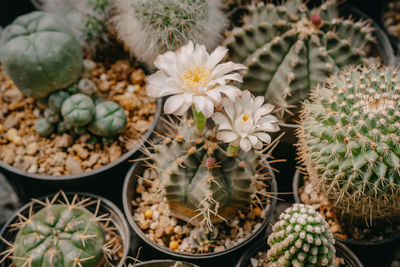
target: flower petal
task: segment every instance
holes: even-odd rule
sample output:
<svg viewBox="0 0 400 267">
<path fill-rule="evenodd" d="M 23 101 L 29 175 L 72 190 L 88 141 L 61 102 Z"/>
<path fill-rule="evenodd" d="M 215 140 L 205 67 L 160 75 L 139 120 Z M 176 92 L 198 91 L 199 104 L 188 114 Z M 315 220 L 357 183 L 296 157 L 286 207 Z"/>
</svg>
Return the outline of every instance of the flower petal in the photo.
<svg viewBox="0 0 400 267">
<path fill-rule="evenodd" d="M 257 143 L 258 139 L 256 136 L 252 135 L 248 135 L 248 138 L 253 146 Z"/>
<path fill-rule="evenodd" d="M 224 75 L 227 73 L 237 70 L 247 69 L 247 67 L 245 65 L 233 63 L 234 62 L 228 62 L 217 65 L 215 68 L 214 68 L 211 74 L 211 78 L 214 79 L 215 79 Z"/>
<path fill-rule="evenodd" d="M 251 148 L 252 147 L 250 141 L 246 138 L 242 138 L 240 141 L 240 145 L 241 149 L 245 152 L 248 152 Z"/>
<path fill-rule="evenodd" d="M 212 117 L 212 116 L 214 113 L 214 104 L 210 98 L 205 98 L 205 103 L 204 107 L 202 111 L 205 117 L 205 118 L 209 119 L 208 118 Z"/>
<path fill-rule="evenodd" d="M 271 136 L 264 132 L 258 132 L 254 134 L 263 142 L 268 144 L 271 143 Z"/>
<path fill-rule="evenodd" d="M 196 44 L 193 55 L 194 64 L 197 66 L 199 65 L 203 66 L 207 64 L 209 56 L 206 50 L 206 47 L 203 45 Z"/>
<path fill-rule="evenodd" d="M 263 144 L 259 139 L 255 145 L 253 145 L 253 149 L 254 147 L 257 151 L 258 150 L 262 149 L 263 145 Z"/>
<path fill-rule="evenodd" d="M 154 74 L 150 75 L 147 80 L 146 94 L 151 97 L 161 97 L 169 95 L 174 94 L 180 93 L 182 91 L 180 89 L 174 86 L 172 86 L 167 82 L 168 78 L 163 72 L 159 71 Z"/>
<path fill-rule="evenodd" d="M 165 102 L 164 107 L 164 112 L 165 114 L 169 114 L 173 113 L 179 109 L 183 103 L 184 101 L 184 97 L 181 95 L 170 96 Z"/>
<path fill-rule="evenodd" d="M 217 139 L 227 143 L 231 142 L 238 138 L 237 134 L 231 131 L 220 131 L 222 132 L 218 132 L 216 138 L 217 136 Z"/>
<path fill-rule="evenodd" d="M 223 85 L 225 86 L 220 86 L 218 87 L 219 91 L 227 96 L 230 100 L 230 101 L 235 102 L 236 100 L 236 98 L 240 97 L 242 94 L 242 90 L 234 86 L 228 85 Z"/>
<path fill-rule="evenodd" d="M 209 90 L 206 92 L 207 96 L 208 96 L 213 100 L 214 100 L 216 104 L 220 104 L 221 102 L 221 93 L 217 90 Z"/>
<path fill-rule="evenodd" d="M 212 117 L 213 121 L 214 119 L 215 124 L 221 124 L 225 122 L 229 122 L 228 118 L 223 114 L 220 112 L 215 112 Z"/>
<path fill-rule="evenodd" d="M 229 50 L 221 46 L 218 46 L 211 54 L 208 59 L 206 64 L 207 68 L 212 69 L 223 59 L 228 51 Z"/>
<path fill-rule="evenodd" d="M 235 118 L 235 109 L 234 105 L 231 100 L 227 98 L 223 98 L 222 101 L 223 106 L 226 113 L 232 122 Z"/>
</svg>

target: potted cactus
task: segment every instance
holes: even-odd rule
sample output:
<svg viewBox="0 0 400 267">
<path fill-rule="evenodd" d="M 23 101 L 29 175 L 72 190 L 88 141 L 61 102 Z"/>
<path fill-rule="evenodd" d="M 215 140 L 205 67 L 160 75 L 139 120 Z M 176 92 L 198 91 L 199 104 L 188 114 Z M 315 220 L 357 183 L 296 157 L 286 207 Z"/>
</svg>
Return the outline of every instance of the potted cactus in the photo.
<svg viewBox="0 0 400 267">
<path fill-rule="evenodd" d="M 268 222 L 276 201 L 273 195 L 276 189 L 272 171 L 268 163 L 271 151 L 278 141 L 272 141 L 268 133 L 278 131 L 277 118 L 269 113 L 274 109 L 272 105 L 264 103 L 263 97 L 256 97 L 229 84 L 232 80 L 241 82 L 241 77 L 236 71 L 245 67 L 243 65 L 230 62 L 218 64 L 225 56 L 227 49 L 218 46 L 210 55 L 206 51 L 206 46 L 189 43 L 174 52 L 169 51 L 157 57 L 154 64 L 160 70 L 149 77 L 147 93 L 155 97 L 170 96 L 165 100 L 164 113 L 174 114 L 180 118 L 165 121 L 165 130 L 159 133 L 162 140 L 142 149 L 146 156 L 135 164 L 126 177 L 124 188 L 124 208 L 129 221 L 135 232 L 142 238 L 146 245 L 164 254 L 204 264 L 235 251 L 239 250 L 263 232 Z M 228 257 L 228 261 L 234 260 Z"/>
<path fill-rule="evenodd" d="M 318 201 L 320 205 L 320 211 L 329 217 L 331 225 L 336 224 L 334 233 L 345 241 L 348 240 L 352 242 L 358 240 L 362 243 L 379 243 L 391 241 L 399 235 L 400 230 L 396 223 L 400 213 L 400 185 L 397 171 L 398 123 L 398 107 L 397 103 L 399 80 L 396 68 L 385 66 L 357 66 L 344 69 L 341 73 L 328 79 L 324 84 L 316 87 L 312 92 L 312 99 L 306 102 L 302 108 L 300 126 L 298 133 L 299 140 L 298 147 L 299 154 L 307 175 L 304 183 L 308 196 L 313 191 L 319 192 Z M 309 202 L 311 198 L 304 195 L 302 201 Z"/>
<path fill-rule="evenodd" d="M 13 216 L 2 229 L 0 234 L 2 255 L 0 262 L 1 266 L 92 266 L 122 266 L 129 251 L 130 241 L 129 229 L 123 215 L 114 204 L 103 198 L 87 194 L 66 194 L 62 191 L 52 196 L 33 200 L 21 208 L 18 213 Z"/>
<path fill-rule="evenodd" d="M 55 14 L 37 11 L 18 18 L 2 32 L 0 44 L 0 55 L 1 59 L 0 82 L 5 89 L 1 91 L 0 132 L 0 166 L 6 170 L 7 176 L 19 183 L 25 190 L 27 196 L 37 196 L 64 185 L 76 190 L 86 188 L 95 192 L 103 189 L 94 187 L 88 180 L 96 174 L 105 179 L 116 170 L 115 166 L 122 164 L 136 153 L 138 148 L 150 135 L 155 126 L 160 113 L 161 103 L 145 95 L 145 74 L 136 61 L 131 63 L 126 59 L 110 59 L 96 62 L 86 59 L 87 52 L 83 53 L 81 44 L 75 36 L 74 32 L 64 20 Z"/>
<path fill-rule="evenodd" d="M 323 218 L 312 206 L 296 203 L 284 211 L 272 228 L 272 232 L 267 239 L 262 239 L 251 247 L 241 258 L 236 266 L 238 267 L 277 266 L 344 266 L 361 267 L 363 266 L 352 252 L 344 245 L 334 240 L 328 224 Z"/>
</svg>

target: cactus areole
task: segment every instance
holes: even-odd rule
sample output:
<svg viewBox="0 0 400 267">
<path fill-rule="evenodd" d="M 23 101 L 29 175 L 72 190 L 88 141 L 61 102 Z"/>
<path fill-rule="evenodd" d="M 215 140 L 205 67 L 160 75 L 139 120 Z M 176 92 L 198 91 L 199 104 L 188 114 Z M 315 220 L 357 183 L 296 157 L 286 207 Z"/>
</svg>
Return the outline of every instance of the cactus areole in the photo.
<svg viewBox="0 0 400 267">
<path fill-rule="evenodd" d="M 83 60 L 82 49 L 71 30 L 63 19 L 53 14 L 37 11 L 19 17 L 11 24 L 5 28 L 1 36 L 0 45 L 0 58 L 5 70 L 18 88 L 25 94 L 37 98 L 44 98 L 53 91 L 67 87 L 78 79 L 81 73 Z"/>
</svg>

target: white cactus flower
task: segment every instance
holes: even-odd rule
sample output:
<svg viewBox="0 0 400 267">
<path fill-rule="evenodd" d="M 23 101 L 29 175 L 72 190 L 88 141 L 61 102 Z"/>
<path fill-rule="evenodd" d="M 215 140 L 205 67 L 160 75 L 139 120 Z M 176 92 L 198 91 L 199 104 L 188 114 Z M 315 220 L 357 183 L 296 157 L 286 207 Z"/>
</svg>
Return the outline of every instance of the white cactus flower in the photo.
<svg viewBox="0 0 400 267">
<path fill-rule="evenodd" d="M 274 107 L 272 104 L 264 104 L 264 98 L 261 96 L 255 97 L 247 90 L 243 92 L 242 97 L 237 99 L 234 103 L 225 97 L 222 101 L 223 110 L 215 112 L 212 118 L 218 126 L 217 139 L 236 147 L 239 146 L 245 152 L 249 151 L 252 147 L 256 149 L 260 149 L 263 147 L 263 143 L 271 143 L 271 136 L 266 132 L 275 132 L 279 131 L 278 120 L 276 117 L 270 114 Z"/>
<path fill-rule="evenodd" d="M 225 56 L 228 50 L 222 46 L 218 47 L 210 54 L 208 54 L 204 45 L 195 45 L 190 41 L 188 44 L 182 47 L 175 52 L 170 51 L 158 56 L 153 64 L 160 70 L 148 78 L 148 83 L 146 91 L 147 95 L 153 97 L 161 97 L 171 95 L 166 101 L 164 107 L 164 113 L 169 114 L 184 115 L 188 109 L 194 104 L 197 112 L 202 112 L 206 118 L 210 118 L 214 112 L 214 106 L 219 105 L 222 99 L 221 94 L 225 94 L 233 103 L 237 97 L 241 96 L 241 90 L 234 86 L 228 84 L 229 81 L 235 81 L 242 82 L 242 78 L 240 74 L 231 72 L 247 68 L 243 65 L 229 62 L 218 64 Z"/>
</svg>

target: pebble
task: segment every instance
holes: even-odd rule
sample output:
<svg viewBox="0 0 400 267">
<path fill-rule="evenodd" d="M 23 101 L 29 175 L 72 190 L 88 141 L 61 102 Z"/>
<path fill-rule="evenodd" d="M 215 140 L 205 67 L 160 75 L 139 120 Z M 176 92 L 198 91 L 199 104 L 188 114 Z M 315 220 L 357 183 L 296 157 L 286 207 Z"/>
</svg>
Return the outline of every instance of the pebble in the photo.
<svg viewBox="0 0 400 267">
<path fill-rule="evenodd" d="M 62 134 L 64 135 L 58 136 L 56 137 L 54 141 L 55 143 L 55 147 L 60 148 L 66 148 L 71 146 L 73 142 L 73 137 L 67 134 Z"/>
<path fill-rule="evenodd" d="M 73 151 L 77 154 L 79 158 L 84 159 L 86 159 L 89 155 L 89 151 L 84 148 L 83 148 L 81 144 L 74 144 L 72 147 L 72 151 Z"/>
<path fill-rule="evenodd" d="M 113 143 L 110 148 L 109 151 L 109 155 L 111 163 L 112 162 L 120 158 L 120 157 L 122 153 L 121 147 L 117 145 L 114 143 Z"/>
<path fill-rule="evenodd" d="M 37 154 L 35 153 L 38 151 L 39 147 L 38 143 L 34 142 L 35 143 L 31 143 L 26 146 L 26 154 L 31 155 Z"/>
<path fill-rule="evenodd" d="M 3 127 L 5 131 L 6 131 L 17 126 L 18 126 L 19 122 L 19 118 L 18 120 L 17 116 L 13 115 L 8 115 L 10 116 L 7 116 L 3 124 Z"/>
<path fill-rule="evenodd" d="M 66 167 L 71 174 L 75 174 L 83 172 L 80 164 L 74 157 L 70 156 L 68 156 L 66 162 Z"/>
</svg>

